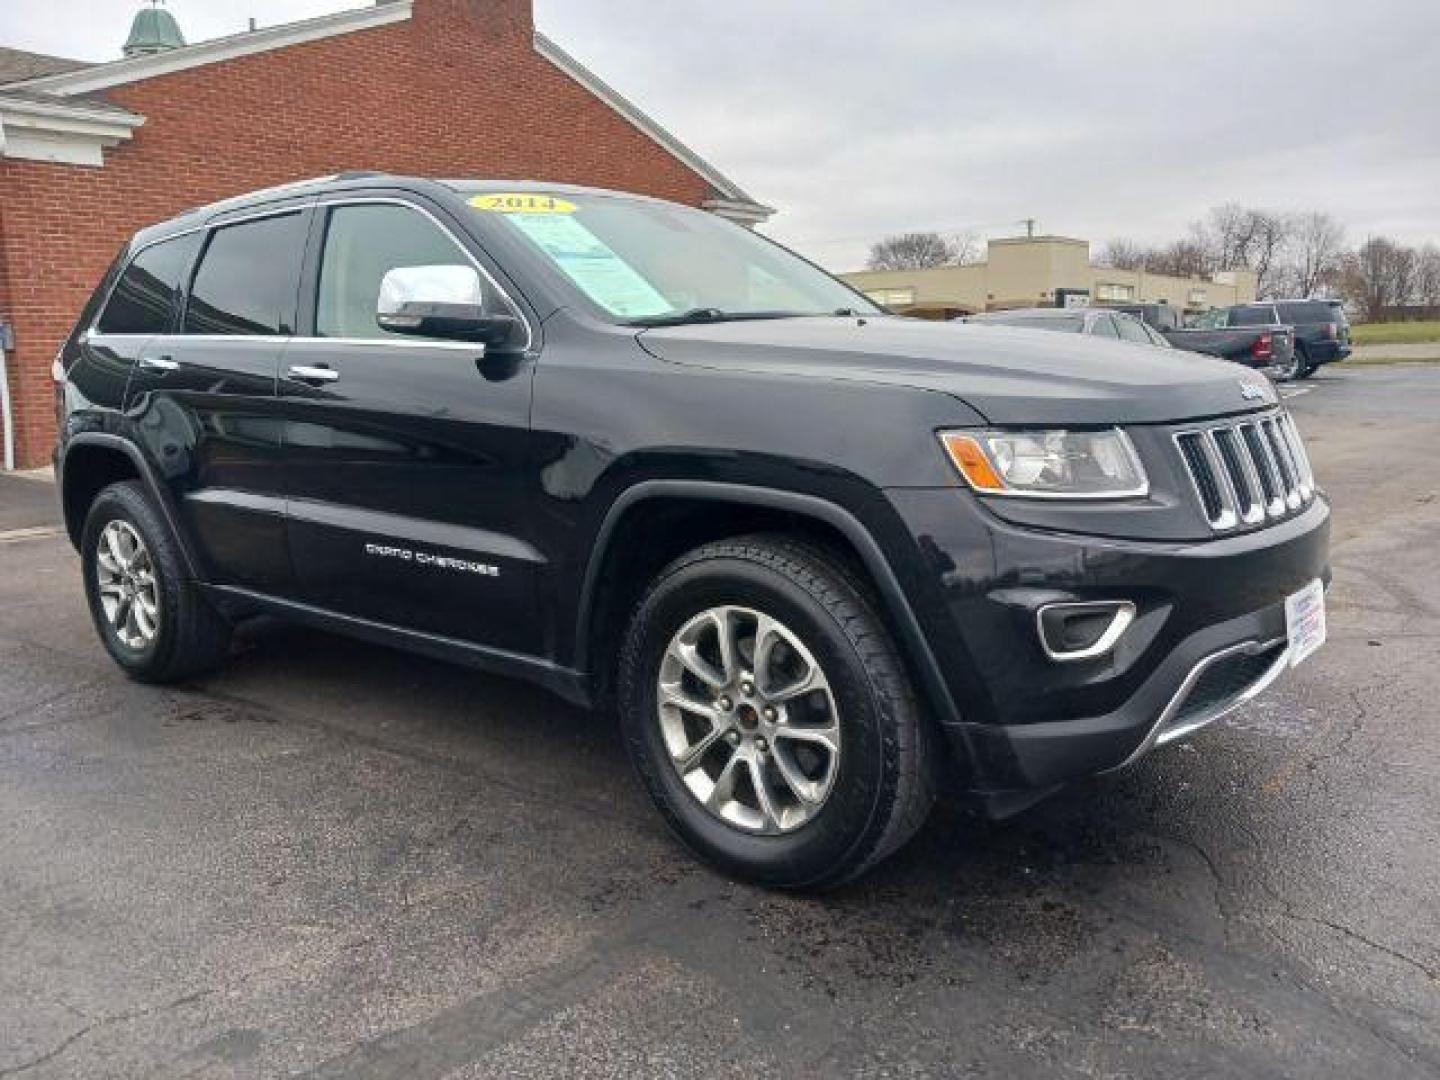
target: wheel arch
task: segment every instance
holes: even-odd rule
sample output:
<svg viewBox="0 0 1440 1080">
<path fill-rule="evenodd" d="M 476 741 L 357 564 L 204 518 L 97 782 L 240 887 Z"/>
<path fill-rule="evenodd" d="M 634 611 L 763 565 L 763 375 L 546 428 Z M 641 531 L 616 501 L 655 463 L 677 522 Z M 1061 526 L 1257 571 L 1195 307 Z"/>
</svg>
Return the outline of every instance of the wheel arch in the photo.
<svg viewBox="0 0 1440 1080">
<path fill-rule="evenodd" d="M 870 530 L 852 512 L 827 499 L 803 493 L 717 481 L 648 480 L 628 488 L 610 506 L 595 537 L 580 592 L 575 625 L 575 668 L 590 672 L 599 699 L 608 694 L 612 654 L 618 647 L 620 616 L 631 609 L 656 569 L 707 540 L 771 529 L 803 535 L 815 540 L 849 563 L 872 588 L 924 700 L 945 728 L 959 723 L 960 714 L 914 610 L 884 552 Z M 656 549 L 644 553 L 639 543 L 648 525 L 685 516 L 693 507 L 701 511 Z M 642 573 L 626 572 L 633 564 L 640 566 Z"/>
<path fill-rule="evenodd" d="M 191 579 L 199 579 L 198 565 L 188 538 L 180 524 L 172 499 L 138 448 L 128 440 L 112 434 L 88 432 L 75 435 L 67 443 L 59 464 L 59 478 L 64 524 L 73 546 L 79 548 L 87 514 L 96 496 L 110 484 L 127 480 L 136 480 L 143 484 L 176 541 Z"/>
</svg>

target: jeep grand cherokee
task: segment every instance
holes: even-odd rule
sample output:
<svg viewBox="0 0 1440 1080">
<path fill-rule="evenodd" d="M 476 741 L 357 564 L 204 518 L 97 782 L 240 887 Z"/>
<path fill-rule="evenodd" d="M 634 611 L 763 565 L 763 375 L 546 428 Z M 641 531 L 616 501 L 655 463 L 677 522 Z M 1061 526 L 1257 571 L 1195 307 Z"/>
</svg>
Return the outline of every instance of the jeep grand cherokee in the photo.
<svg viewBox="0 0 1440 1080">
<path fill-rule="evenodd" d="M 1329 516 L 1295 426 L 1264 379 L 1215 359 L 1097 339 L 897 319 L 778 244 L 706 213 L 651 199 L 558 185 L 416 180 L 363 173 L 289 186 L 204 208 L 139 232 L 106 274 L 55 362 L 63 425 L 55 462 L 97 632 L 118 665 L 141 681 L 189 678 L 225 657 L 235 621 L 263 612 L 535 681 L 578 704 L 615 708 L 639 775 L 672 829 L 697 852 L 734 874 L 777 886 L 823 886 L 855 876 L 901 846 L 922 823 L 939 784 L 967 791 L 993 814 L 1008 814 L 1075 778 L 1118 768 L 1214 719 L 1261 689 L 1322 641 Z"/>
</svg>

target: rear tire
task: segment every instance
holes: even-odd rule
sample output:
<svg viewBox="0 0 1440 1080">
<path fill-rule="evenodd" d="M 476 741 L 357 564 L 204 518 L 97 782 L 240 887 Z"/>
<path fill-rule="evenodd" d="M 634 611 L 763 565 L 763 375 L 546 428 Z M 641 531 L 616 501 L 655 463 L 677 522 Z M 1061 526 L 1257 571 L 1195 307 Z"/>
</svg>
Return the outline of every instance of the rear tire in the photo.
<svg viewBox="0 0 1440 1080">
<path fill-rule="evenodd" d="M 759 535 L 710 543 L 679 558 L 657 576 L 629 625 L 619 663 L 620 722 L 632 760 L 654 802 L 675 834 L 700 856 L 733 876 L 778 888 L 821 888 L 855 878 L 901 847 L 924 823 L 934 799 L 941 751 L 933 724 L 922 714 L 896 647 L 858 580 L 824 549 L 786 537 Z"/>
<path fill-rule="evenodd" d="M 101 491 L 89 510 L 82 536 L 81 555 L 85 587 L 93 621 L 105 647 L 117 664 L 137 681 L 163 683 L 181 680 L 217 666 L 228 654 L 232 627 L 205 599 L 189 576 L 172 534 L 138 481 L 115 483 Z"/>
<path fill-rule="evenodd" d="M 1315 373 L 1319 366 L 1310 360 L 1307 350 L 1297 347 L 1297 358 L 1299 369 L 1296 379 L 1304 379 L 1309 377 Z"/>
<path fill-rule="evenodd" d="M 1283 365 L 1277 365 L 1274 369 L 1274 380 L 1280 382 L 1290 382 L 1303 377 L 1303 363 L 1300 350 L 1296 348 L 1290 360 Z"/>
</svg>

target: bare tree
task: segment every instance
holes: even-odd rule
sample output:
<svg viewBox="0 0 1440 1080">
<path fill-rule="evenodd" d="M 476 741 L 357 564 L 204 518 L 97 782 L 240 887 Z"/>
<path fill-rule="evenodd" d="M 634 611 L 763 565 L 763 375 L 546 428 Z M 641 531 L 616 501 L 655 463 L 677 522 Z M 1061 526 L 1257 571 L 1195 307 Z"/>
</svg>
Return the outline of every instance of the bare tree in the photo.
<svg viewBox="0 0 1440 1080">
<path fill-rule="evenodd" d="M 1226 203 L 1211 209 L 1205 220 L 1191 223 L 1189 240 L 1183 241 L 1189 262 L 1200 267 L 1198 273 L 1205 276 L 1219 271 L 1244 268 L 1255 271 L 1260 295 L 1272 294 L 1280 283 L 1282 274 L 1281 255 L 1293 231 L 1293 221 L 1288 215 L 1261 209 L 1245 207 L 1235 203 Z"/>
<path fill-rule="evenodd" d="M 1433 243 L 1424 245 L 1418 252 L 1416 260 L 1414 298 L 1416 302 L 1429 307 L 1440 307 L 1440 248 Z"/>
<path fill-rule="evenodd" d="M 1405 301 L 1413 274 L 1414 253 L 1386 238 L 1373 236 L 1346 258 L 1342 278 L 1342 295 L 1362 312 L 1365 321 L 1384 321 L 1390 314 L 1393 307 Z"/>
<path fill-rule="evenodd" d="M 976 232 L 972 231 L 966 231 L 953 235 L 950 242 L 952 255 L 950 261 L 956 265 L 964 266 L 977 264 L 984 260 L 985 246 Z"/>
<path fill-rule="evenodd" d="M 1344 231 L 1339 222 L 1327 213 L 1314 211 L 1296 215 L 1287 262 L 1288 290 L 1301 297 L 1309 297 L 1319 292 L 1323 286 L 1333 283 L 1340 262 L 1344 253 Z"/>
<path fill-rule="evenodd" d="M 1145 267 L 1150 272 L 1180 277 L 1205 277 L 1211 272 L 1213 259 L 1200 240 L 1192 238 L 1177 241 L 1148 255 Z"/>
<path fill-rule="evenodd" d="M 1123 270 L 1146 270 L 1150 254 L 1149 250 L 1139 243 L 1123 238 L 1114 238 L 1103 244 L 1096 261 L 1101 265 Z"/>
<path fill-rule="evenodd" d="M 1280 258 L 1291 236 L 1292 222 L 1288 216 L 1266 211 L 1251 211 L 1254 229 L 1250 242 L 1249 266 L 1256 272 L 1258 295 L 1273 295 L 1277 290 L 1281 269 Z"/>
<path fill-rule="evenodd" d="M 872 270 L 907 270 L 924 269 L 954 263 L 957 254 L 956 245 L 936 232 L 912 232 L 888 237 L 872 245 L 867 262 L 867 267 Z"/>
</svg>

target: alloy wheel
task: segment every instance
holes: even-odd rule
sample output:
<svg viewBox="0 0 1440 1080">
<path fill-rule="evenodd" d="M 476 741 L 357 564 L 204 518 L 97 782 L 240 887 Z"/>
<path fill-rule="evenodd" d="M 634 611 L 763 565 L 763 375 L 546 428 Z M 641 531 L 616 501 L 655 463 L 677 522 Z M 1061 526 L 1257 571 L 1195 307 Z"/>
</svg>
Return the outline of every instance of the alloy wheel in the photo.
<svg viewBox="0 0 1440 1080">
<path fill-rule="evenodd" d="M 100 603 L 106 619 L 118 640 L 131 649 L 144 649 L 154 641 L 159 630 L 159 594 L 154 565 L 150 553 L 138 531 L 127 521 L 116 519 L 108 522 L 101 531 L 97 544 L 95 569 Z"/>
<path fill-rule="evenodd" d="M 662 658 L 658 681 L 657 710 L 662 737 L 672 765 L 694 798 L 718 819 L 747 832 L 772 835 L 790 833 L 812 820 L 831 794 L 840 763 L 841 735 L 834 695 L 822 668 L 800 638 L 779 620 L 747 607 L 721 606 L 707 609 L 687 621 L 674 635 Z"/>
</svg>

